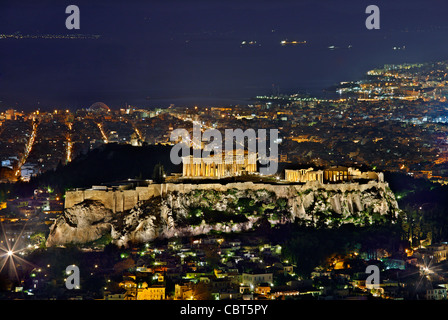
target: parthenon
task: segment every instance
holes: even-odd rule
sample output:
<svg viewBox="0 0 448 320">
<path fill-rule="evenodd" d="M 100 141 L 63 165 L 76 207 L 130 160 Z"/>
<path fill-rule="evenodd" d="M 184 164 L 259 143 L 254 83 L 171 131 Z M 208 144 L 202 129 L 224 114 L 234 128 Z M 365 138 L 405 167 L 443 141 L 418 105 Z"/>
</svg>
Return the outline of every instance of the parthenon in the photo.
<svg viewBox="0 0 448 320">
<path fill-rule="evenodd" d="M 220 178 L 236 176 L 253 173 L 257 172 L 257 155 L 254 153 L 244 153 L 244 155 L 240 155 L 242 161 L 238 161 L 238 157 L 236 153 L 233 153 L 230 157 L 231 160 L 225 158 L 225 154 L 224 151 L 221 157 L 215 155 L 210 157 L 194 159 L 192 155 L 182 158 L 183 168 L 182 177 L 207 178 Z"/>
</svg>

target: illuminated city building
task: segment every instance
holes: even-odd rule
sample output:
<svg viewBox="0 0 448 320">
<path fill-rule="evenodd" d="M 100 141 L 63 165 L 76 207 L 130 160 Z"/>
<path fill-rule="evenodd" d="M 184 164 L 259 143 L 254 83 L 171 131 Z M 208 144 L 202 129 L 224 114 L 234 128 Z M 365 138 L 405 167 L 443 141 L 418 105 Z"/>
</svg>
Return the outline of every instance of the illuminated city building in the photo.
<svg viewBox="0 0 448 320">
<path fill-rule="evenodd" d="M 141 287 L 138 290 L 137 296 L 137 300 L 165 300 L 165 286 L 163 285 L 156 285 L 148 286 L 146 282 L 144 282 Z"/>
</svg>

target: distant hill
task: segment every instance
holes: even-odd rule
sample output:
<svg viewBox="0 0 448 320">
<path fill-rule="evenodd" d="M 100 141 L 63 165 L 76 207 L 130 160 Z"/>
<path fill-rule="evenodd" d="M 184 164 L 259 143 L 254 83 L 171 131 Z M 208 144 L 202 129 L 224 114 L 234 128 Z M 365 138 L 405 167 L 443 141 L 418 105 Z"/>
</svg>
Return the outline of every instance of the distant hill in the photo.
<svg viewBox="0 0 448 320">
<path fill-rule="evenodd" d="M 85 154 L 79 156 L 66 165 L 60 164 L 55 170 L 48 171 L 31 179 L 29 183 L 17 183 L 14 187 L 13 193 L 22 196 L 30 195 L 36 188 L 49 186 L 57 192 L 63 192 L 70 188 L 75 188 L 90 187 L 91 185 L 121 180 L 138 178 L 145 179 L 152 179 L 154 168 L 158 163 L 162 164 L 167 174 L 178 172 L 182 170 L 181 166 L 173 165 L 170 159 L 171 146 L 153 145 L 135 147 L 130 145 L 110 144 L 106 144 L 98 148 L 92 150 Z"/>
</svg>

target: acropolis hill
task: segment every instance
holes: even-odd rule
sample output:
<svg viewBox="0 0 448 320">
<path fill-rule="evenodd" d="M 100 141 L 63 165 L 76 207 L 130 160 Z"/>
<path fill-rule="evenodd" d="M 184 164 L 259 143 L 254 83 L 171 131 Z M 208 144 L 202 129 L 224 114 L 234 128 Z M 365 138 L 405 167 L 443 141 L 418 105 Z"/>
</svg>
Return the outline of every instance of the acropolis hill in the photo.
<svg viewBox="0 0 448 320">
<path fill-rule="evenodd" d="M 205 234 L 211 231 L 231 232 L 251 229 L 262 221 L 267 221 L 272 224 L 300 221 L 311 226 L 323 226 L 336 227 L 341 224 L 350 223 L 357 225 L 363 225 L 380 221 L 392 220 L 397 217 L 399 210 L 394 194 L 381 176 L 374 180 L 361 179 L 357 182 L 339 181 L 330 182 L 310 181 L 303 183 L 286 181 L 266 183 L 253 181 L 220 183 L 220 181 L 196 183 L 186 179 L 182 182 L 155 183 L 149 182 L 143 185 L 137 181 L 107 186 L 94 186 L 89 189 L 73 190 L 66 193 L 64 214 L 59 217 L 51 227 L 47 245 L 62 245 L 68 243 L 86 243 L 108 235 L 116 245 L 127 246 L 129 242 L 145 242 L 160 238 Z"/>
<path fill-rule="evenodd" d="M 148 200 L 155 197 L 165 197 L 170 194 L 176 192 L 180 194 L 188 194 L 197 190 L 205 191 L 209 190 L 226 193 L 230 190 L 238 190 L 242 191 L 249 190 L 266 190 L 274 193 L 277 198 L 294 199 L 297 194 L 305 193 L 310 191 L 319 192 L 324 190 L 343 194 L 347 193 L 356 192 L 362 193 L 366 190 L 373 188 L 387 192 L 388 186 L 387 182 L 370 181 L 367 183 L 348 183 L 324 184 L 317 182 L 309 182 L 302 184 L 275 184 L 244 182 L 226 183 L 228 184 L 212 183 L 193 184 L 187 183 L 173 183 L 149 184 L 146 186 L 140 186 L 130 189 L 131 184 L 112 187 L 94 186 L 90 189 L 84 189 L 67 191 L 65 199 L 65 209 L 72 208 L 72 207 L 87 200 L 95 200 L 101 202 L 105 208 L 110 210 L 114 213 L 121 213 L 132 209 L 140 202 Z M 335 211 L 340 212 L 341 207 L 335 203 Z M 293 214 L 298 208 L 293 206 Z"/>
<path fill-rule="evenodd" d="M 384 190 L 389 186 L 384 181 L 383 174 L 374 172 L 363 172 L 350 168 L 336 167 L 324 170 L 314 171 L 313 168 L 296 170 L 285 170 L 285 181 L 280 184 L 261 183 L 257 182 L 211 183 L 204 179 L 204 183 L 192 184 L 190 179 L 178 179 L 177 183 L 170 183 L 154 184 L 151 180 L 137 181 L 130 180 L 109 185 L 93 186 L 89 189 L 79 189 L 67 191 L 65 197 L 65 208 L 69 208 L 86 200 L 98 200 L 108 209 L 115 213 L 130 210 L 141 201 L 146 201 L 153 197 L 160 197 L 172 192 L 189 193 L 195 190 L 213 190 L 226 193 L 229 189 L 246 190 L 258 190 L 265 189 L 273 192 L 279 197 L 291 198 L 297 193 L 310 189 L 314 191 L 323 188 L 329 190 L 344 192 L 356 190 L 363 191 L 370 188 L 374 185 Z M 369 184 L 354 182 L 362 179 L 369 180 Z M 185 169 L 183 174 L 189 178 L 191 174 L 185 175 Z M 230 172 L 231 175 L 242 173 Z M 206 178 L 199 175 L 195 177 Z"/>
</svg>

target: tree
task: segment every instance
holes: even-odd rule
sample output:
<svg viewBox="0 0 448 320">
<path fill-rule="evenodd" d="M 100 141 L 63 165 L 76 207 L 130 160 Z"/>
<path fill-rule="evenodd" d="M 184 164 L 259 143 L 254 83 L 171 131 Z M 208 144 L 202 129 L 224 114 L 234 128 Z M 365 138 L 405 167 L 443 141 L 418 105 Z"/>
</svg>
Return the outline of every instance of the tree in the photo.
<svg viewBox="0 0 448 320">
<path fill-rule="evenodd" d="M 277 208 L 277 213 L 279 216 L 282 224 L 283 224 L 288 217 L 289 215 L 289 213 L 287 208 L 288 202 L 286 198 L 278 198 L 276 202 L 278 209 Z"/>
<path fill-rule="evenodd" d="M 124 271 L 134 267 L 135 266 L 135 262 L 132 258 L 128 258 L 124 260 L 119 262 L 114 265 L 114 269 L 115 273 L 120 273 Z"/>
<path fill-rule="evenodd" d="M 204 248 L 205 258 L 205 259 L 208 265 L 212 268 L 216 268 L 219 266 L 220 262 L 220 257 L 218 253 L 217 254 L 218 248 L 216 245 L 210 245 Z"/>
<path fill-rule="evenodd" d="M 30 236 L 30 240 L 31 244 L 36 245 L 43 249 L 45 248 L 45 244 L 46 240 L 45 235 L 43 232 L 36 232 Z"/>
<path fill-rule="evenodd" d="M 165 173 L 163 165 L 161 163 L 157 163 L 159 164 L 155 165 L 153 173 L 153 180 L 157 183 L 162 183 L 165 181 L 166 173 Z"/>
<path fill-rule="evenodd" d="M 1 202 L 5 201 L 7 197 L 6 195 L 6 191 L 2 188 L 0 188 L 0 202 Z"/>
<path fill-rule="evenodd" d="M 194 300 L 211 300 L 212 296 L 207 284 L 203 283 L 204 282 L 200 282 L 194 285 L 193 285 L 192 289 Z"/>
</svg>

